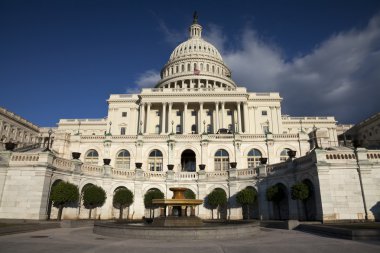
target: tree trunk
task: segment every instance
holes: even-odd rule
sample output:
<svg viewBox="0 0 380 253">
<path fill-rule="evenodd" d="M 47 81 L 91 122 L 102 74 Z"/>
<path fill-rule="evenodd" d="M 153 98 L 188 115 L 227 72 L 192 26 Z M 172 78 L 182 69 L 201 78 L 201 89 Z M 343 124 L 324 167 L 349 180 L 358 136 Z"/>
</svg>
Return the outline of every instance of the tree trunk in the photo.
<svg viewBox="0 0 380 253">
<path fill-rule="evenodd" d="M 308 217 L 308 212 L 307 208 L 306 201 L 302 201 L 304 209 L 305 215 L 305 219 L 306 221 L 309 220 Z"/>
<path fill-rule="evenodd" d="M 120 206 L 119 211 L 119 219 L 122 220 L 123 216 L 123 210 L 122 206 Z"/>
<path fill-rule="evenodd" d="M 91 219 L 92 208 L 90 208 L 89 211 L 89 219 Z"/>
<path fill-rule="evenodd" d="M 214 218 L 214 209 L 211 209 L 212 213 L 212 221 Z"/>
<path fill-rule="evenodd" d="M 276 203 L 276 208 L 277 206 L 279 220 L 282 220 L 281 214 L 280 205 L 279 203 Z"/>
<path fill-rule="evenodd" d="M 128 206 L 127 216 L 127 220 L 129 220 L 130 210 L 130 206 Z"/>
<path fill-rule="evenodd" d="M 61 221 L 61 218 L 63 209 L 63 205 L 59 205 L 58 213 L 57 218 L 58 221 Z"/>
<path fill-rule="evenodd" d="M 247 206 L 247 215 L 248 215 L 247 219 L 250 219 L 250 212 L 249 203 Z"/>
</svg>

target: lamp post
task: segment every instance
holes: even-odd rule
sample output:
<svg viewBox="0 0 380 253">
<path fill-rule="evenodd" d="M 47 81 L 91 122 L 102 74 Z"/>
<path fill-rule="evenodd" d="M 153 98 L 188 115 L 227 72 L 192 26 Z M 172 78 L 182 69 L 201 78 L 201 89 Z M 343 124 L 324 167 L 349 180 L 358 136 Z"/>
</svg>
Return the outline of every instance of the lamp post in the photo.
<svg viewBox="0 0 380 253">
<path fill-rule="evenodd" d="M 171 122 L 172 128 L 171 126 L 171 131 L 172 135 L 174 132 L 172 131 L 174 131 L 173 127 L 174 123 L 173 119 Z"/>
<path fill-rule="evenodd" d="M 44 150 L 44 152 L 49 151 L 50 151 L 50 141 L 52 133 L 53 132 L 51 128 L 48 130 L 48 141 L 47 146 Z"/>
<path fill-rule="evenodd" d="M 361 169 L 359 161 L 357 149 L 359 145 L 358 144 L 357 142 L 354 142 L 354 153 L 356 160 L 357 166 L 357 170 L 359 178 L 359 180 L 361 191 L 362 198 L 364 210 L 365 212 L 365 220 L 368 221 L 368 215 L 366 202 L 363 185 L 361 171 Z"/>
<path fill-rule="evenodd" d="M 80 135 L 80 130 L 81 122 L 82 121 L 78 120 L 78 130 L 76 135 Z"/>
<path fill-rule="evenodd" d="M 110 136 L 111 132 L 112 120 L 111 122 L 110 120 L 109 125 L 109 131 L 108 133 Z"/>
<path fill-rule="evenodd" d="M 204 127 L 204 132 L 202 133 L 206 133 L 206 121 L 204 119 L 203 123 Z"/>
</svg>

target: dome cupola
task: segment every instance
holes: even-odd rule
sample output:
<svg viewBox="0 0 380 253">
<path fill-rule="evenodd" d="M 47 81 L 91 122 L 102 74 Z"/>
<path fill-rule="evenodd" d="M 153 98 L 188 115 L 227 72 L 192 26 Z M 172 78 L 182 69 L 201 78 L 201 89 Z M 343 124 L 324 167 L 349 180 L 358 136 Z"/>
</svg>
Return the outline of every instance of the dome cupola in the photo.
<svg viewBox="0 0 380 253">
<path fill-rule="evenodd" d="M 158 88 L 218 88 L 222 87 L 227 88 L 237 87 L 231 78 L 231 72 L 228 67 L 224 64 L 222 57 L 218 50 L 210 43 L 206 41 L 202 38 L 202 26 L 198 22 L 198 17 L 195 11 L 193 18 L 193 22 L 189 29 L 189 39 L 186 41 L 178 45 L 173 51 L 167 63 L 161 71 L 161 79 L 156 86 Z"/>
</svg>

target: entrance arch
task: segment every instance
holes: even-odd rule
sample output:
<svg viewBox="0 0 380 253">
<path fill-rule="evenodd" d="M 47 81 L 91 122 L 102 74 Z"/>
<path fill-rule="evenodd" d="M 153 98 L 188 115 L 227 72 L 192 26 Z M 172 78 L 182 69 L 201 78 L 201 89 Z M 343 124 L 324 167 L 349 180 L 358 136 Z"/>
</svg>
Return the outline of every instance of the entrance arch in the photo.
<svg viewBox="0 0 380 253">
<path fill-rule="evenodd" d="M 187 149 L 183 151 L 181 155 L 181 170 L 187 172 L 195 172 L 196 170 L 196 156 L 195 152 L 189 149 Z"/>
<path fill-rule="evenodd" d="M 308 220 L 316 220 L 316 216 L 317 212 L 316 207 L 315 192 L 313 183 L 308 179 L 303 180 L 303 182 L 308 186 L 309 190 L 309 197 L 310 198 L 306 199 L 304 208 L 306 209 L 305 216 L 306 216 L 305 219 Z"/>
</svg>

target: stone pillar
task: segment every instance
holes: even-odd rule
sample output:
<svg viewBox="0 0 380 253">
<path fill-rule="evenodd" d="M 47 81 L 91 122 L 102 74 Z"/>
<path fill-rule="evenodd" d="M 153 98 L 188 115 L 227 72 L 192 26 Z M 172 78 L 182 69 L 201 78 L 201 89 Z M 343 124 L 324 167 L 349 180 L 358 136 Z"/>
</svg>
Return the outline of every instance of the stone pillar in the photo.
<svg viewBox="0 0 380 253">
<path fill-rule="evenodd" d="M 270 106 L 270 118 L 271 124 L 270 122 L 270 127 L 269 131 L 273 132 L 271 133 L 276 133 L 275 131 L 276 127 L 275 129 L 275 123 L 273 114 L 275 113 L 273 113 L 274 107 L 272 106 Z"/>
<path fill-rule="evenodd" d="M 237 129 L 234 130 L 238 132 L 242 131 L 241 117 L 241 113 L 240 108 L 241 102 L 237 102 Z"/>
<path fill-rule="evenodd" d="M 203 129 L 202 130 L 203 112 L 203 102 L 200 102 L 199 104 L 200 108 L 198 113 L 199 117 L 198 126 L 198 131 L 196 132 L 201 133 L 202 133 Z"/>
<path fill-rule="evenodd" d="M 248 103 L 246 102 L 244 102 L 243 107 L 244 123 L 244 127 L 243 131 L 244 129 L 243 133 L 247 133 L 248 132 L 249 124 L 248 106 Z"/>
<path fill-rule="evenodd" d="M 215 129 L 214 133 L 216 133 L 219 129 L 219 102 L 216 102 L 215 105 Z"/>
<path fill-rule="evenodd" d="M 221 110 L 222 108 L 221 123 L 221 128 L 226 128 L 224 127 L 225 125 L 224 121 L 225 117 L 225 106 L 224 102 L 221 102 L 221 107 L 222 105 Z"/>
<path fill-rule="evenodd" d="M 278 134 L 281 134 L 282 132 L 282 119 L 281 115 L 280 108 L 279 106 L 274 107 L 276 108 L 277 122 L 277 126 Z"/>
<path fill-rule="evenodd" d="M 172 107 L 173 103 L 171 102 L 167 103 L 169 104 L 168 114 L 167 118 L 168 116 L 168 123 L 167 132 L 171 132 L 171 131 L 170 127 L 172 126 L 171 120 L 172 122 L 171 118 L 172 114 L 171 116 L 172 112 Z"/>
<path fill-rule="evenodd" d="M 182 114 L 183 119 L 183 123 L 182 130 L 183 134 L 187 134 L 188 133 L 186 121 L 187 115 L 187 108 L 188 104 L 186 101 L 184 104 L 183 116 Z"/>
<path fill-rule="evenodd" d="M 259 132 L 260 127 L 258 126 L 258 122 L 260 121 L 256 120 L 255 119 L 254 125 L 253 123 L 254 127 L 253 134 L 258 134 Z M 256 119 L 257 119 L 256 110 L 257 112 L 257 106 L 253 106 L 253 118 Z"/>
<path fill-rule="evenodd" d="M 140 122 L 138 122 L 139 126 L 139 132 L 143 133 L 145 132 L 144 127 L 145 129 L 145 119 L 144 115 L 145 107 L 145 103 L 141 103 L 143 104 L 140 104 L 140 108 L 139 112 L 140 116 L 139 119 L 140 117 Z M 142 125 L 139 123 L 142 122 Z"/>
<path fill-rule="evenodd" d="M 166 102 L 162 104 L 162 118 L 161 133 L 162 134 L 166 133 L 166 105 L 167 103 Z"/>
<path fill-rule="evenodd" d="M 150 109 L 151 103 L 147 103 L 147 108 L 146 117 L 145 132 L 145 133 L 149 133 L 149 125 L 150 127 L 149 122 L 150 124 L 149 119 Z"/>
</svg>

